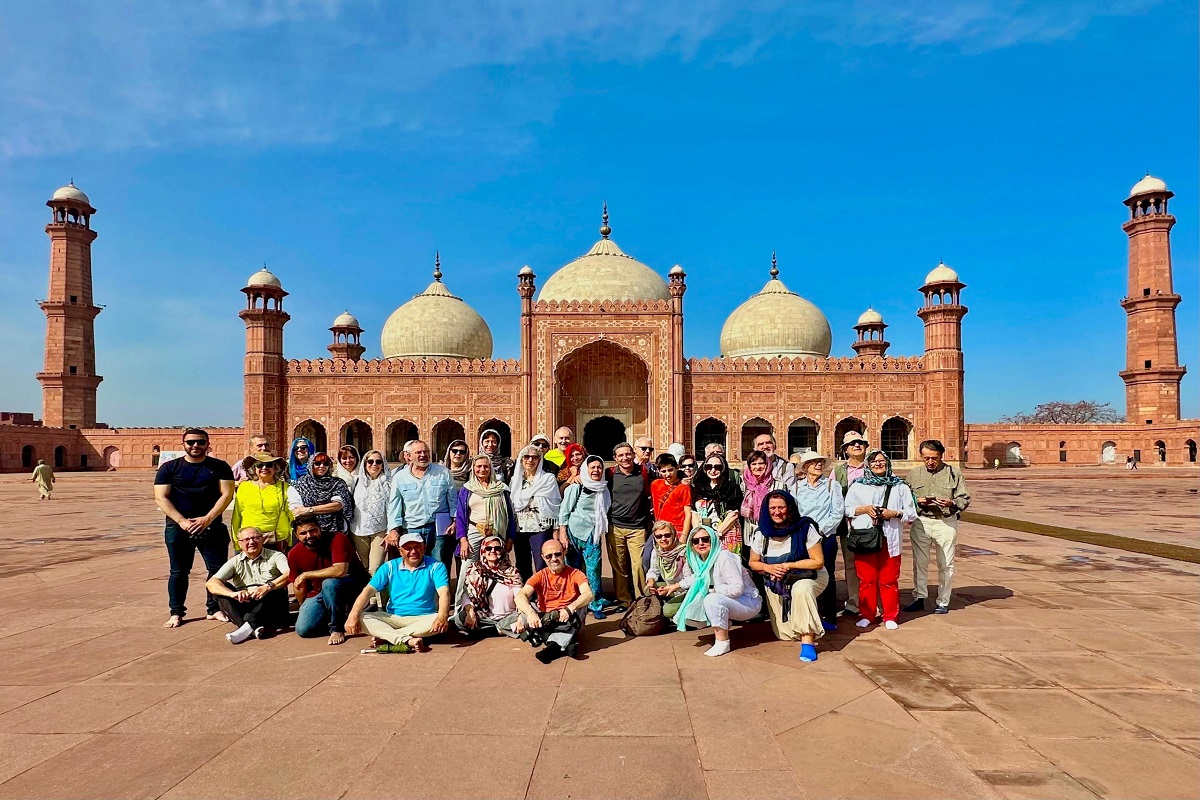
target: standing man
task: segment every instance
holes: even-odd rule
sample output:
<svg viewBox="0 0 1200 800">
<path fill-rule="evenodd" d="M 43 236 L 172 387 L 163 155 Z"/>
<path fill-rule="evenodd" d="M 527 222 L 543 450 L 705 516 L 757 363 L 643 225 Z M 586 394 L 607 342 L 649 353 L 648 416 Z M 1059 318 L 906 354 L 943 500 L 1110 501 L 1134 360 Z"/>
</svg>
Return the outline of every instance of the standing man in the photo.
<svg viewBox="0 0 1200 800">
<path fill-rule="evenodd" d="M 654 459 L 655 447 L 653 441 L 650 437 L 639 437 L 634 441 L 635 453 L 635 463 L 647 470 L 651 479 L 657 477 L 656 472 Z"/>
<path fill-rule="evenodd" d="M 269 438 L 260 434 L 257 434 L 250 437 L 249 442 L 249 450 L 247 455 L 252 455 L 256 453 L 267 453 L 270 449 L 270 443 Z M 255 476 L 247 473 L 243 463 L 243 459 L 239 459 L 233 466 L 233 471 L 235 486 L 244 481 L 254 478 Z"/>
<path fill-rule="evenodd" d="M 774 480 L 782 482 L 790 491 L 796 482 L 796 476 L 794 470 L 790 468 L 787 462 L 777 454 L 777 444 L 773 434 L 761 434 L 754 439 L 753 448 L 766 454 L 770 471 Z"/>
<path fill-rule="evenodd" d="M 425 551 L 435 560 L 448 566 L 457 540 L 452 529 L 448 529 L 439 537 L 435 520 L 438 514 L 453 515 L 457 505 L 452 475 L 444 465 L 431 463 L 431 451 L 428 443 L 417 439 L 411 444 L 409 465 L 393 475 L 392 492 L 388 505 L 388 531 L 385 541 L 390 547 L 398 547 L 401 531 L 420 534 L 425 542 Z"/>
<path fill-rule="evenodd" d="M 844 459 L 834 465 L 833 478 L 839 482 L 844 499 L 850 485 L 863 476 L 866 470 L 865 458 L 869 441 L 860 433 L 850 430 L 843 437 L 842 452 Z M 844 518 L 839 525 L 837 534 L 841 542 L 847 597 L 844 609 L 841 613 L 845 616 L 858 617 L 859 582 L 855 566 L 855 554 L 847 548 L 848 521 Z M 831 581 L 817 601 L 823 620 L 832 621 L 835 615 L 836 597 L 835 581 Z"/>
<path fill-rule="evenodd" d="M 920 443 L 919 450 L 924 466 L 913 468 L 905 478 L 916 499 L 918 517 L 910 531 L 912 545 L 914 577 L 913 602 L 903 609 L 908 613 L 925 610 L 925 600 L 928 595 L 927 574 L 931 546 L 936 548 L 939 590 L 934 614 L 948 614 L 951 599 L 959 515 L 969 507 L 970 497 L 962 473 L 943 461 L 945 447 L 939 440 L 929 439 Z"/>
<path fill-rule="evenodd" d="M 561 427 L 554 432 L 555 449 L 551 450 L 545 454 L 545 458 L 554 463 L 560 470 L 566 460 L 566 448 L 574 442 L 573 433 L 569 427 Z"/>
<path fill-rule="evenodd" d="M 550 450 L 550 441 L 545 435 L 539 434 L 531 439 L 530 444 L 537 447 L 542 457 L 542 467 L 544 471 L 551 475 L 556 475 L 559 469 L 560 465 L 556 464 L 551 460 L 547 456 Z"/>
<path fill-rule="evenodd" d="M 626 610 L 636 597 L 644 593 L 645 575 L 642 558 L 651 519 L 650 475 L 647 468 L 635 463 L 634 445 L 624 442 L 614 448 L 615 467 L 607 470 L 607 481 L 611 496 L 610 521 L 607 541 L 618 612 Z"/>
<path fill-rule="evenodd" d="M 315 514 L 302 514 L 293 519 L 293 531 L 299 543 L 289 550 L 287 557 L 291 580 L 299 607 L 295 628 L 296 635 L 302 638 L 318 637 L 328 630 L 330 645 L 341 645 L 345 640 L 345 624 L 348 611 L 354 599 L 369 579 L 348 536 L 340 531 L 323 534 Z"/>
<path fill-rule="evenodd" d="M 220 607 L 236 630 L 224 635 L 233 644 L 239 644 L 250 638 L 266 638 L 287 625 L 289 612 L 287 585 L 289 578 L 289 567 L 286 556 L 277 550 L 264 549 L 264 533 L 255 527 L 244 527 L 238 533 L 239 551 L 209 579 L 206 585 L 207 590 L 216 597 Z"/>
<path fill-rule="evenodd" d="M 564 547 L 557 539 L 551 538 L 543 543 L 541 554 L 547 566 L 534 574 L 515 597 L 515 603 L 522 616 L 513 626 L 513 630 L 536 647 L 544 642 L 544 647 L 535 656 L 543 665 L 563 656 L 574 657 L 576 650 L 575 640 L 583 623 L 586 610 L 593 596 L 593 592 L 583 572 L 566 564 Z"/>
<path fill-rule="evenodd" d="M 156 503 L 166 516 L 164 536 L 170 562 L 168 585 L 170 616 L 164 627 L 173 628 L 182 625 L 186 609 L 189 576 L 197 549 L 201 553 L 210 579 L 228 559 L 230 535 L 220 516 L 233 499 L 235 490 L 232 470 L 228 462 L 208 456 L 209 436 L 203 429 L 189 428 L 183 434 L 184 455 L 161 464 L 155 476 L 154 491 Z M 206 593 L 206 619 L 224 622 L 228 619 L 211 593 Z"/>
<path fill-rule="evenodd" d="M 44 459 L 39 459 L 37 465 L 34 469 L 30 480 L 37 485 L 39 492 L 39 500 L 47 500 L 51 499 L 55 477 L 52 468 L 45 464 Z"/>
</svg>

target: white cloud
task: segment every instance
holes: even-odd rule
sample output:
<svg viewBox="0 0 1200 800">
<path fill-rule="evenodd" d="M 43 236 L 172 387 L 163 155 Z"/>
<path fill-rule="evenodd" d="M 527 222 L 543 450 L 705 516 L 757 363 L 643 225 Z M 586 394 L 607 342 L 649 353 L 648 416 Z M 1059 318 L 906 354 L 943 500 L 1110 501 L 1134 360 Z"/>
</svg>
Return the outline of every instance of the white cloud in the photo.
<svg viewBox="0 0 1200 800">
<path fill-rule="evenodd" d="M 1014 1 L 846 3 L 788 2 L 746 5 L 705 0 L 688 3 L 564 3 L 560 2 L 344 3 L 337 0 L 211 0 L 176 4 L 125 2 L 8 7 L 0 26 L 0 157 L 39 156 L 83 149 L 180 148 L 212 144 L 322 144 L 381 130 L 453 136 L 453 121 L 429 119 L 432 92 L 451 75 L 479 67 L 610 61 L 637 63 L 664 56 L 741 64 L 758 57 L 773 41 L 810 37 L 848 49 L 885 45 L 916 47 L 947 46 L 968 54 L 1073 36 L 1096 16 L 1137 12 L 1145 4 L 1060 2 L 1042 7 Z M 551 96 L 524 98 L 527 119 L 552 112 L 560 86 L 547 88 Z"/>
</svg>

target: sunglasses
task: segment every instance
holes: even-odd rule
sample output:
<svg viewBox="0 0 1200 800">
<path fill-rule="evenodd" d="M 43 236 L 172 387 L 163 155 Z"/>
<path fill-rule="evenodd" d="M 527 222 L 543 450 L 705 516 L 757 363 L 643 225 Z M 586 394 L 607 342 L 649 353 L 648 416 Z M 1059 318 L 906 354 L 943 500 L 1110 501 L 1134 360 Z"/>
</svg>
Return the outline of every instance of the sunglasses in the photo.
<svg viewBox="0 0 1200 800">
<path fill-rule="evenodd" d="M 849 447 L 865 447 L 867 443 L 857 441 L 856 442 L 852 442 L 845 446 Z"/>
<path fill-rule="evenodd" d="M 694 463 L 686 463 L 684 464 L 680 464 L 678 468 L 685 470 L 695 470 L 697 465 Z"/>
<path fill-rule="evenodd" d="M 672 532 L 655 533 L 653 538 L 660 539 L 673 539 L 677 536 Z"/>
<path fill-rule="evenodd" d="M 466 455 L 469 451 L 465 449 L 453 448 L 450 452 L 456 455 Z"/>
<path fill-rule="evenodd" d="M 709 464 L 704 466 L 704 470 L 707 472 L 721 472 L 721 465 L 717 464 Z"/>
<path fill-rule="evenodd" d="M 694 537 L 691 541 L 693 545 L 707 545 L 711 543 L 711 537 Z"/>
<path fill-rule="evenodd" d="M 482 548 L 482 552 L 500 552 L 504 549 L 500 546 L 488 546 Z"/>
<path fill-rule="evenodd" d="M 543 553 L 543 560 L 549 560 L 556 559 L 554 560 L 562 559 L 565 554 L 561 551 L 557 552 Z"/>
<path fill-rule="evenodd" d="M 265 470 L 275 470 L 275 464 L 272 464 L 262 464 L 256 465 L 255 469 L 260 471 Z"/>
<path fill-rule="evenodd" d="M 327 467 L 331 466 L 332 462 L 327 460 L 315 460 L 312 465 L 314 468 L 319 467 Z"/>
<path fill-rule="evenodd" d="M 638 449 L 644 452 L 654 452 L 655 448 L 648 446 L 639 446 Z"/>
<path fill-rule="evenodd" d="M 529 455 L 522 456 L 522 460 L 540 460 L 540 456 L 532 454 L 527 454 Z"/>
<path fill-rule="evenodd" d="M 204 439 L 198 439 L 194 440 L 186 440 L 183 442 L 185 446 L 192 447 L 196 447 L 205 446 L 208 444 L 208 440 Z"/>
<path fill-rule="evenodd" d="M 368 459 L 364 462 L 368 465 L 381 465 L 384 463 L 383 460 L 377 459 Z"/>
</svg>

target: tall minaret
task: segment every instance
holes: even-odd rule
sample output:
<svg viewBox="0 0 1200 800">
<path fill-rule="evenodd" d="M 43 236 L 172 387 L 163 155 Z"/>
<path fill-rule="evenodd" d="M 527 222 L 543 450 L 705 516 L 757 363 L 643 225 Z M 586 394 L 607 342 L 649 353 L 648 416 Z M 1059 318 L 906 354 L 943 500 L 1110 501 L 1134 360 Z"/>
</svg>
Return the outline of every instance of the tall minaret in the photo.
<svg viewBox="0 0 1200 800">
<path fill-rule="evenodd" d="M 945 459 L 960 464 L 966 456 L 963 449 L 965 436 L 964 405 L 964 363 L 961 338 L 962 320 L 968 309 L 960 303 L 960 293 L 964 286 L 955 270 L 940 262 L 927 276 L 921 290 L 924 296 L 924 306 L 917 312 L 925 325 L 925 432 L 923 437 L 939 439 L 946 448 Z"/>
<path fill-rule="evenodd" d="M 47 318 L 44 370 L 36 375 L 43 388 L 43 424 L 50 427 L 87 428 L 96 426 L 96 390 L 103 377 L 96 375 L 94 328 L 94 319 L 102 309 L 93 303 L 91 260 L 91 245 L 97 235 L 90 227 L 90 216 L 96 212 L 86 195 L 71 183 L 54 192 L 47 204 L 52 210 L 52 220 L 45 230 L 52 240 L 48 297 L 39 303 Z"/>
<path fill-rule="evenodd" d="M 247 297 L 247 307 L 239 313 L 246 325 L 246 349 L 244 367 L 244 426 L 248 435 L 266 435 L 275 453 L 285 452 L 291 439 L 286 424 L 286 364 L 283 346 L 283 327 L 291 317 L 282 310 L 282 300 L 288 293 L 284 291 L 278 278 L 265 268 L 250 277 L 242 291 Z"/>
<path fill-rule="evenodd" d="M 1186 369 L 1178 363 L 1175 309 L 1182 298 L 1173 292 L 1169 233 L 1176 220 L 1167 210 L 1168 199 L 1174 196 L 1163 181 L 1148 174 L 1134 186 L 1125 202 L 1132 216 L 1122 226 L 1129 238 L 1129 291 L 1121 304 L 1127 314 L 1127 367 L 1120 374 L 1127 386 L 1127 422 L 1142 425 L 1176 421 L 1180 418 L 1179 386 Z"/>
</svg>

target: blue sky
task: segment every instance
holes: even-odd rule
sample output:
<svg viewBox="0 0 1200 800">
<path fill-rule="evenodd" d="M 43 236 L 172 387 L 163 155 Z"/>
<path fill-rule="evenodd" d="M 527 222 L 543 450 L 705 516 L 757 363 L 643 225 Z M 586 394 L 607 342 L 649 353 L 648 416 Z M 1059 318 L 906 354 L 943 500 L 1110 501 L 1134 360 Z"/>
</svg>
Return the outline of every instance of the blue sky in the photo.
<svg viewBox="0 0 1200 800">
<path fill-rule="evenodd" d="M 46 198 L 71 177 L 97 206 L 94 266 L 97 324 L 100 418 L 116 425 L 241 424 L 242 287 L 265 261 L 288 289 L 287 356 L 325 357 L 331 319 L 347 307 L 363 321 L 368 358 L 379 356 L 379 332 L 388 314 L 429 283 L 434 251 L 440 249 L 446 283 L 489 320 L 498 357 L 516 357 L 519 337 L 515 271 L 529 263 L 542 281 L 596 240 L 601 200 L 609 202 L 615 242 L 662 274 L 677 262 L 687 269 L 686 345 L 689 356 L 716 356 L 722 320 L 766 281 L 774 248 L 786 285 L 816 303 L 832 322 L 835 355 L 850 355 L 854 320 L 870 304 L 885 314 L 892 355 L 922 351 L 918 285 L 941 257 L 966 281 L 967 421 L 989 421 L 1047 400 L 1108 400 L 1123 412 L 1124 314 L 1118 303 L 1126 288 L 1125 195 L 1148 169 L 1173 188 L 1175 276 L 1186 416 L 1198 414 L 1197 14 L 1194 2 L 777 3 L 542 3 L 230 2 L 62 4 L 0 10 L 0 334 L 7 345 L 0 409 L 41 410 L 35 373 L 41 365 L 48 255 Z"/>
</svg>

